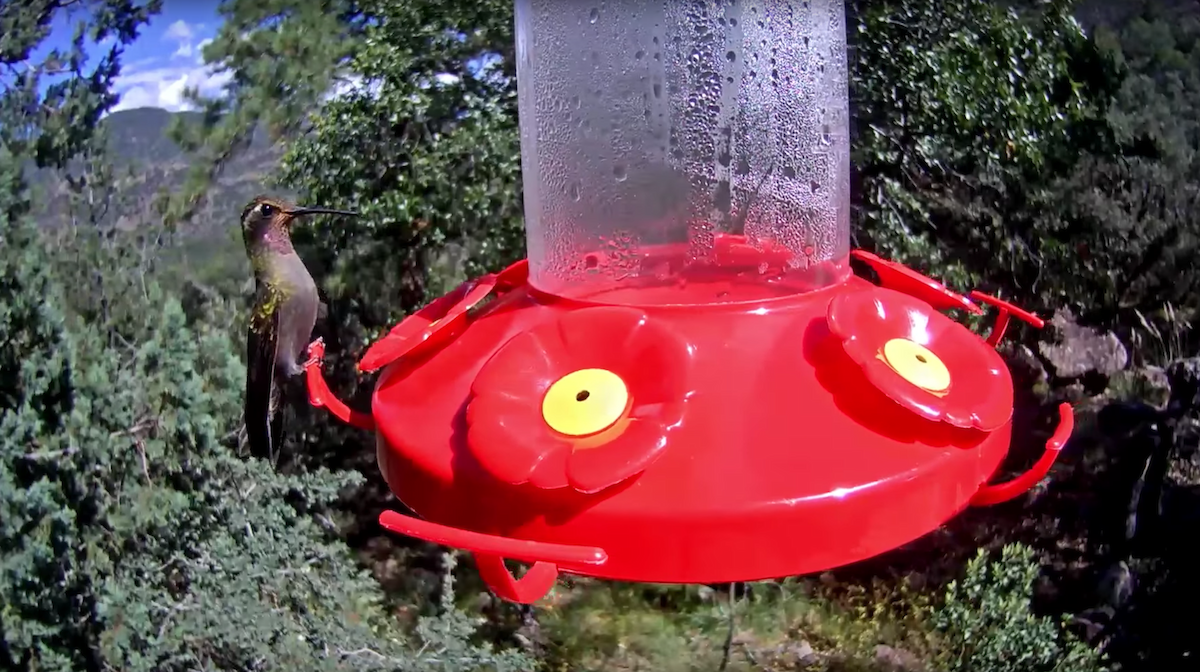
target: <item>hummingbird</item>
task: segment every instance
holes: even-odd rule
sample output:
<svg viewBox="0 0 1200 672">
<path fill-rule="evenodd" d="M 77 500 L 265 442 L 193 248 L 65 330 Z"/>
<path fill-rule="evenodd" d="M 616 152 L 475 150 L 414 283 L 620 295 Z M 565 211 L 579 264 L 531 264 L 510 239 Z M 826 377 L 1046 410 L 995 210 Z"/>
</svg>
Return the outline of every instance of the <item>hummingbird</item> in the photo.
<svg viewBox="0 0 1200 672">
<path fill-rule="evenodd" d="M 284 386 L 303 372 L 309 362 L 303 359 L 322 304 L 314 280 L 292 244 L 291 227 L 296 218 L 314 214 L 358 216 L 356 212 L 316 207 L 300 207 L 281 199 L 259 196 L 246 205 L 241 216 L 243 242 L 252 268 L 255 286 L 255 298 L 247 333 L 247 365 L 244 410 L 244 418 L 251 455 L 276 462 L 283 428 L 282 415 L 279 408 Z"/>
</svg>

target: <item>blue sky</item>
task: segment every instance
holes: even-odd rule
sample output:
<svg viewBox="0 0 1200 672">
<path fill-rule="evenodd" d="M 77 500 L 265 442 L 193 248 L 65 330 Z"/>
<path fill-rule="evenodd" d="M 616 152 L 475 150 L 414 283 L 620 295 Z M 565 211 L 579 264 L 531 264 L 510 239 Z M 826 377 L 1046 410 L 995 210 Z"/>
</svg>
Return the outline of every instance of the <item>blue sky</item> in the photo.
<svg viewBox="0 0 1200 672">
<path fill-rule="evenodd" d="M 187 109 L 181 95 L 185 87 L 198 86 L 205 93 L 217 93 L 228 77 L 205 67 L 200 48 L 216 34 L 221 20 L 217 11 L 218 0 L 164 0 L 162 12 L 151 18 L 150 23 L 142 28 L 140 37 L 126 48 L 122 63 L 122 73 L 115 88 L 121 99 L 116 108 L 159 107 L 174 111 Z M 55 20 L 51 36 L 35 56 L 39 56 L 57 46 L 68 46 L 73 33 L 74 20 L 61 13 Z M 89 50 L 94 53 L 100 50 L 93 45 Z"/>
<path fill-rule="evenodd" d="M 222 20 L 218 12 L 219 0 L 164 0 L 162 11 L 143 27 L 137 40 L 126 47 L 122 62 L 122 71 L 113 88 L 121 98 L 112 111 L 144 107 L 155 107 L 175 111 L 190 109 L 182 97 L 186 87 L 198 87 L 203 94 L 219 96 L 230 75 L 204 65 L 201 49 L 218 31 Z M 54 48 L 69 48 L 77 18 L 61 11 L 55 18 L 50 37 L 33 55 L 34 61 L 39 60 Z M 327 96 L 333 98 L 360 87 L 361 78 L 347 74 L 332 87 Z M 108 45 L 88 44 L 89 55 L 99 55 Z M 444 74 L 436 77 L 441 82 L 454 81 L 455 77 Z M 484 65 L 484 60 L 470 64 L 476 69 Z"/>
</svg>

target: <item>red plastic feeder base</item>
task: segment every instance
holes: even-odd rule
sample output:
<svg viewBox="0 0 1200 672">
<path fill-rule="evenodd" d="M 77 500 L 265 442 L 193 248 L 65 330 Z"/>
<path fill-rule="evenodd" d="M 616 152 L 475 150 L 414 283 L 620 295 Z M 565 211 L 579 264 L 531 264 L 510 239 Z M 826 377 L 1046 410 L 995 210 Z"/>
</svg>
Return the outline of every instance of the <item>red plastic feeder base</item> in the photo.
<svg viewBox="0 0 1200 672">
<path fill-rule="evenodd" d="M 972 504 L 994 504 L 1020 495 L 1045 476 L 1072 429 L 1071 408 L 1061 406 L 1061 422 L 1041 461 L 1028 473 L 1003 485 L 986 484 L 1008 450 L 1013 391 L 1010 375 L 993 347 L 1010 314 L 1040 327 L 1040 319 L 977 292 L 973 297 L 1000 310 L 992 340 L 980 338 L 938 310 L 953 308 L 982 312 L 976 304 L 924 276 L 866 253 L 854 253 L 878 271 L 881 287 L 847 273 L 845 263 L 816 270 L 843 279 L 812 292 L 722 304 L 630 306 L 556 298 L 527 286 L 525 263 L 473 282 L 456 293 L 472 305 L 441 305 L 447 320 L 421 310 L 393 332 L 399 335 L 367 357 L 383 369 L 371 405 L 380 467 L 394 493 L 422 519 L 386 512 L 380 522 L 392 531 L 472 551 L 489 586 L 504 599 L 527 603 L 546 595 L 560 572 L 618 580 L 673 583 L 749 581 L 821 571 L 867 558 L 917 539 Z M 727 235 L 718 241 L 718 252 L 743 274 L 701 277 L 687 291 L 737 292 L 738 277 L 759 273 L 772 254 Z M 361 427 L 372 423 L 334 403 L 314 365 L 308 379 L 314 401 Z M 519 581 L 504 566 L 504 558 L 534 563 Z M 664 247 L 651 253 L 663 257 L 683 250 Z M 625 288 L 624 303 L 641 290 Z"/>
</svg>

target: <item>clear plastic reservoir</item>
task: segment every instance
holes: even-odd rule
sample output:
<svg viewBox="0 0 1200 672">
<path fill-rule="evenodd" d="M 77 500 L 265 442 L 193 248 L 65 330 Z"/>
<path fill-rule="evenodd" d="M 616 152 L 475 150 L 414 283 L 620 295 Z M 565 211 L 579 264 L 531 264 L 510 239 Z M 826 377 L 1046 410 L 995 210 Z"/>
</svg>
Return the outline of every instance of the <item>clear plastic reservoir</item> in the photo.
<svg viewBox="0 0 1200 672">
<path fill-rule="evenodd" d="M 695 304 L 757 300 L 804 292 L 840 281 L 849 274 L 849 179 L 848 100 L 844 4 L 839 0 L 604 0 L 516 0 L 517 65 L 526 226 L 531 281 L 537 289 L 558 295 L 624 304 Z"/>
</svg>

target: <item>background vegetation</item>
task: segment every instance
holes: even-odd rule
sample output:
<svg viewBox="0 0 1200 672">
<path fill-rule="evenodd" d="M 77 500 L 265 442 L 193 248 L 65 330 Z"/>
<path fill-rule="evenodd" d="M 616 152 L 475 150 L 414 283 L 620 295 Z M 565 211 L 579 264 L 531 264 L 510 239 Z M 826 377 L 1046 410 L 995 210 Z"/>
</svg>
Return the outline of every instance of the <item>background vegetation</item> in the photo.
<svg viewBox="0 0 1200 672">
<path fill-rule="evenodd" d="M 1048 484 L 1017 503 L 967 514 L 907 548 L 821 576 L 737 586 L 663 587 L 567 580 L 530 615 L 483 595 L 473 568 L 440 548 L 381 535 L 374 518 L 393 501 L 378 477 L 371 440 L 317 415 L 303 418 L 279 473 L 237 451 L 247 267 L 233 220 L 248 197 L 265 190 L 363 211 L 364 217 L 338 228 L 299 228 L 296 241 L 330 308 L 318 331 L 329 345 L 326 372 L 342 395 L 363 406 L 372 383 L 352 367 L 366 346 L 392 323 L 463 278 L 524 256 L 511 5 L 505 0 L 223 1 L 224 25 L 204 56 L 233 74 L 227 98 L 195 101 L 197 112 L 109 111 L 124 48 L 159 10 L 157 1 L 0 3 L 0 668 L 17 670 L 532 669 L 928 669 L 949 671 L 1179 669 L 1197 654 L 1187 615 L 1200 596 L 1190 535 L 1200 512 L 1200 460 L 1194 448 L 1200 365 L 1190 327 L 1200 303 L 1195 265 L 1200 137 L 1200 12 L 1189 2 L 853 0 L 848 4 L 852 68 L 855 242 L 964 287 L 992 290 L 1051 315 L 1058 344 L 1038 346 L 1033 333 L 1007 353 L 1022 393 L 1010 469 L 1025 467 L 1044 439 L 1056 402 L 1076 402 L 1081 426 Z M 32 60 L 54 16 L 69 12 L 80 28 L 73 50 Z M 104 58 L 88 63 L 82 48 L 115 37 Z M 332 84 L 355 81 L 350 94 L 327 99 Z"/>
</svg>

